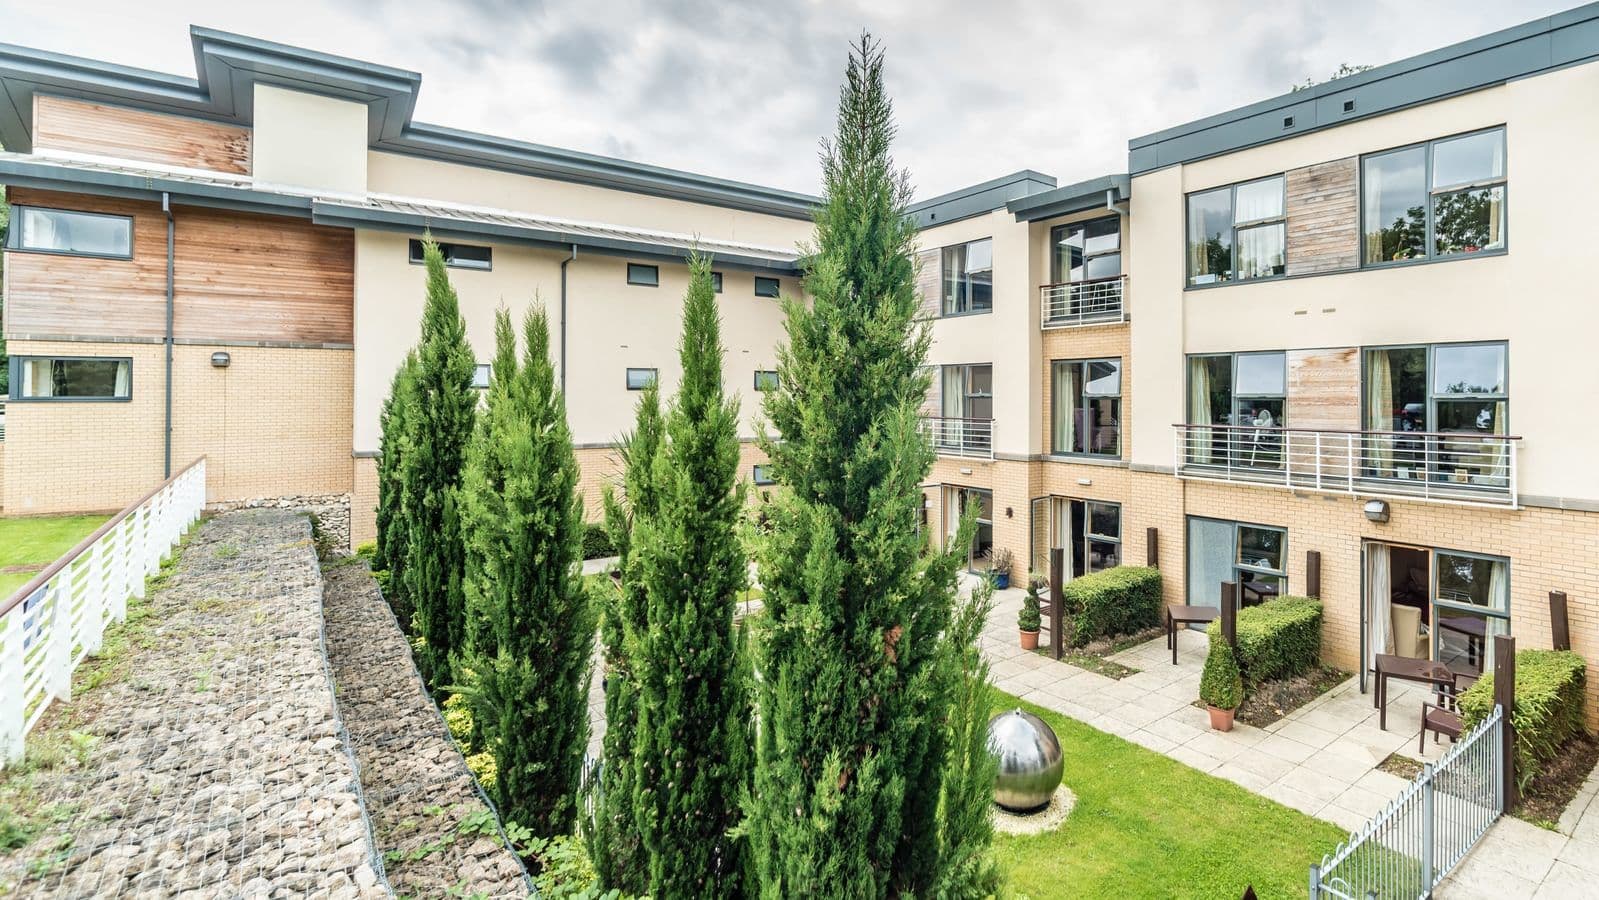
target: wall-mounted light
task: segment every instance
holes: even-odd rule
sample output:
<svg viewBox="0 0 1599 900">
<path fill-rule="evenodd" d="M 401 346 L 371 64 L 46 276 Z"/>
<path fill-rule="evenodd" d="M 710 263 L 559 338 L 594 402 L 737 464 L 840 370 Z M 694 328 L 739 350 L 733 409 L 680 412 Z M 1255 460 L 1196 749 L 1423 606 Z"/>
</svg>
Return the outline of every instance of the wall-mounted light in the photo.
<svg viewBox="0 0 1599 900">
<path fill-rule="evenodd" d="M 229 353 L 224 351 L 216 351 L 211 356 L 211 364 L 217 368 L 227 368 L 231 362 L 231 357 Z"/>
<path fill-rule="evenodd" d="M 1005 514 L 1007 518 L 1013 518 L 1014 515 L 1012 507 L 1006 507 Z"/>
<path fill-rule="evenodd" d="M 1389 505 L 1386 501 L 1374 499 L 1366 502 L 1364 506 L 1364 513 L 1367 519 L 1375 523 L 1388 523 L 1390 516 L 1390 510 Z"/>
<path fill-rule="evenodd" d="M 971 475 L 974 471 L 968 467 L 964 467 L 959 470 L 961 475 Z"/>
<path fill-rule="evenodd" d="M 1092 479 L 1088 478 L 1078 478 L 1077 483 L 1082 486 L 1090 486 L 1092 483 Z"/>
</svg>

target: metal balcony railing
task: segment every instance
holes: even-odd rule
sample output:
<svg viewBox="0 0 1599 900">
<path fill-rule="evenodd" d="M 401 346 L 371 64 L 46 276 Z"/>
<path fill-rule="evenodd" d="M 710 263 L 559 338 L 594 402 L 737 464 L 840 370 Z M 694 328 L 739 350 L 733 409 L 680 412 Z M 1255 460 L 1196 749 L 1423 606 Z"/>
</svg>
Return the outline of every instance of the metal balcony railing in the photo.
<svg viewBox="0 0 1599 900">
<path fill-rule="evenodd" d="M 942 417 L 924 417 L 922 421 L 923 431 L 928 434 L 937 452 L 941 455 L 990 459 L 993 455 L 993 419 Z"/>
<path fill-rule="evenodd" d="M 1318 430 L 1276 427 L 1178 424 L 1174 426 L 1177 477 L 1274 486 L 1306 491 L 1397 497 L 1436 502 L 1505 507 L 1517 507 L 1517 448 L 1520 437 L 1467 432 L 1397 432 Z"/>
<path fill-rule="evenodd" d="M 1048 329 L 1126 322 L 1124 299 L 1125 275 L 1106 278 L 1044 285 L 1040 287 L 1042 328 Z"/>
</svg>

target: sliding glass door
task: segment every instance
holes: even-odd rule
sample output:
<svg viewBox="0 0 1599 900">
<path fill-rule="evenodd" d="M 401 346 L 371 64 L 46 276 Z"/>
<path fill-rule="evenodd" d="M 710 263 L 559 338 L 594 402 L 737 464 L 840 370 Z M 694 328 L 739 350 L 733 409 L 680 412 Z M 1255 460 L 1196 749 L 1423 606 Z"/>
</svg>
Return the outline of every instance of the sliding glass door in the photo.
<svg viewBox="0 0 1599 900">
<path fill-rule="evenodd" d="M 1286 530 L 1282 528 L 1189 516 L 1187 523 L 1187 592 L 1189 605 L 1218 606 L 1221 601 L 1221 582 L 1239 583 L 1243 606 L 1253 606 L 1286 593 Z"/>
<path fill-rule="evenodd" d="M 1368 672 L 1374 669 L 1377 654 L 1440 661 L 1461 675 L 1476 676 L 1492 669 L 1492 638 L 1510 632 L 1509 561 L 1503 558 L 1466 552 L 1369 541 L 1362 545 L 1362 639 Z"/>
</svg>

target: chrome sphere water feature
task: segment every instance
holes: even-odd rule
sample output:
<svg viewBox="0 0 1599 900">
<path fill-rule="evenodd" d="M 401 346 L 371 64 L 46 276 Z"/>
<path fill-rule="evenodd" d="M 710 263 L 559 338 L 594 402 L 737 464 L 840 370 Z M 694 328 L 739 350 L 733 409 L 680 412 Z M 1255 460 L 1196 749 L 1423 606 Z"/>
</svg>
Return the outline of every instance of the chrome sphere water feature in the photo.
<svg viewBox="0 0 1599 900">
<path fill-rule="evenodd" d="M 997 715 L 988 723 L 989 749 L 999 758 L 994 794 L 995 803 L 1006 809 L 1017 812 L 1034 811 L 1046 806 L 1063 778 L 1063 756 L 1059 740 L 1049 725 L 1033 714 L 1017 709 Z"/>
</svg>

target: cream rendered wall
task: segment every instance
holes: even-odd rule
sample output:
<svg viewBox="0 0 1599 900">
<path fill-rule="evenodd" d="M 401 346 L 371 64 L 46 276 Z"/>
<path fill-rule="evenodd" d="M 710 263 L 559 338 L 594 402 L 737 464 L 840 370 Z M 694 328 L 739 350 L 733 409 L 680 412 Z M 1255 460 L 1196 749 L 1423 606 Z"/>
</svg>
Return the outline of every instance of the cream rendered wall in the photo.
<svg viewBox="0 0 1599 900">
<path fill-rule="evenodd" d="M 994 447 L 996 455 L 1022 455 L 1037 452 L 1041 423 L 1032 375 L 1038 368 L 1040 349 L 1037 306 L 1030 299 L 1036 286 L 1031 283 L 1032 254 L 1027 225 L 1003 209 L 921 231 L 918 242 L 919 250 L 937 249 L 984 238 L 993 238 L 994 262 L 993 309 L 990 313 L 933 319 L 929 365 L 992 364 L 994 385 Z"/>
<path fill-rule="evenodd" d="M 364 194 L 367 188 L 367 107 L 363 104 L 256 83 L 254 91 L 253 175 L 258 183 L 315 189 L 340 194 Z"/>
<path fill-rule="evenodd" d="M 605 188 L 375 151 L 367 156 L 368 187 L 375 192 L 520 211 L 587 222 L 601 222 L 790 249 L 811 235 L 812 225 L 808 219 L 794 219 Z"/>
<path fill-rule="evenodd" d="M 1157 304 L 1158 312 L 1140 315 L 1132 342 L 1139 372 L 1165 387 L 1139 391 L 1134 462 L 1170 467 L 1172 460 L 1170 422 L 1182 421 L 1182 353 L 1476 340 L 1509 340 L 1509 430 L 1525 438 L 1520 447 L 1520 491 L 1530 496 L 1599 500 L 1599 470 L 1589 464 L 1599 437 L 1599 419 L 1578 410 L 1573 400 L 1599 394 L 1599 370 L 1591 365 L 1592 336 L 1599 332 L 1599 305 L 1593 303 L 1592 258 L 1599 231 L 1571 198 L 1599 196 L 1599 170 L 1591 162 L 1591 148 L 1599 143 L 1599 66 L 1590 63 L 1298 138 L 1140 176 L 1134 187 L 1133 244 L 1141 250 L 1135 266 L 1141 309 Z M 1507 126 L 1508 254 L 1389 269 L 1359 271 L 1183 292 L 1183 194 L 1209 187 L 1499 124 Z"/>
</svg>

